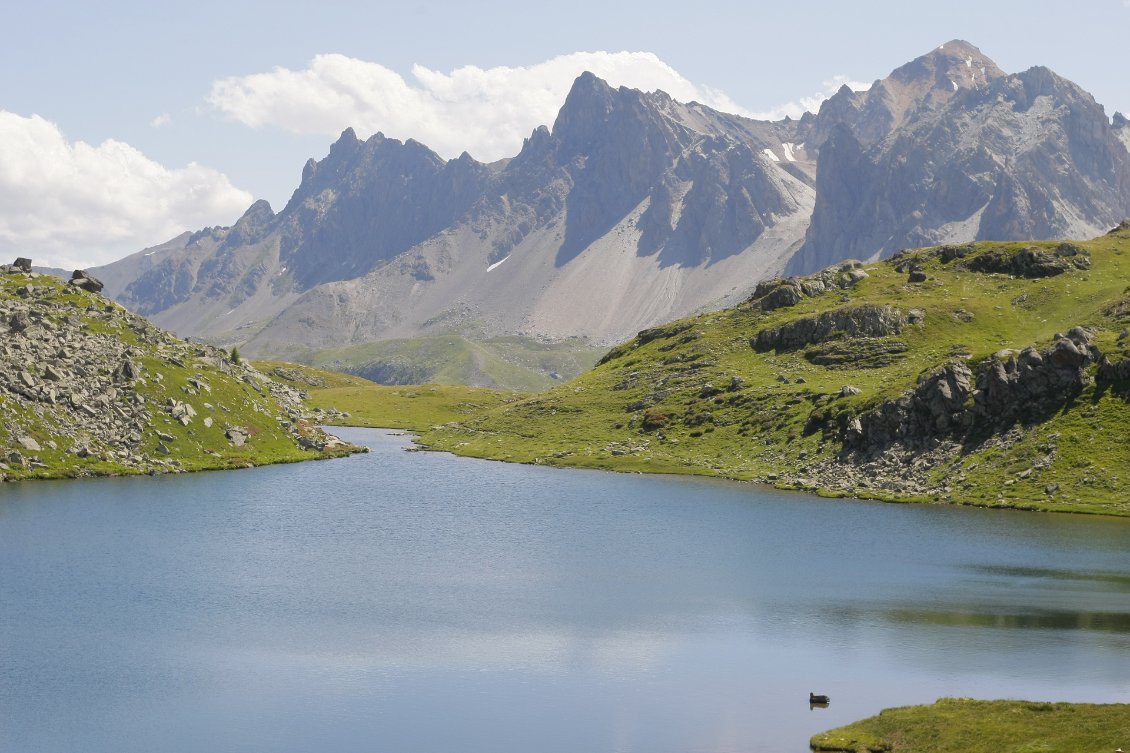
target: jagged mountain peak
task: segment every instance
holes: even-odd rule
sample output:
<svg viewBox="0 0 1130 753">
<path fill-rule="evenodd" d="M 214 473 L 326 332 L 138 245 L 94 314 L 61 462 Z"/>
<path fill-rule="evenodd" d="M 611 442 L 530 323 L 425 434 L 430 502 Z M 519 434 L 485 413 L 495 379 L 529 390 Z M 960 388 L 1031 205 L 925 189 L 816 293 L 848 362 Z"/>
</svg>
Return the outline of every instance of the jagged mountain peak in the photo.
<svg viewBox="0 0 1130 753">
<path fill-rule="evenodd" d="M 838 95 L 824 104 L 811 129 L 821 137 L 817 178 L 817 202 L 803 247 L 790 261 L 787 272 L 808 272 L 843 258 L 865 258 L 893 253 L 901 247 L 983 239 L 1089 237 L 1130 208 L 1130 141 L 1112 124 L 1094 98 L 1077 85 L 1041 65 L 1017 74 L 1005 74 L 970 44 L 956 40 L 910 62 L 874 85 L 864 98 Z"/>
<path fill-rule="evenodd" d="M 1007 74 L 975 46 L 962 40 L 951 40 L 897 68 L 884 78 L 876 80 L 866 91 L 855 91 L 845 85 L 822 104 L 817 116 L 804 125 L 804 141 L 810 150 L 818 151 L 836 123 L 848 123 L 861 143 L 868 145 L 879 141 L 922 115 L 946 106 L 951 99 L 963 90 L 984 90 Z"/>
<path fill-rule="evenodd" d="M 943 74 L 948 80 L 985 78 L 992 79 L 1006 74 L 996 63 L 975 46 L 963 40 L 956 39 L 947 42 L 893 71 L 890 77 L 903 80 L 919 77 L 924 73 L 931 73 L 936 83 L 944 88 L 947 80 L 940 78 Z"/>
</svg>

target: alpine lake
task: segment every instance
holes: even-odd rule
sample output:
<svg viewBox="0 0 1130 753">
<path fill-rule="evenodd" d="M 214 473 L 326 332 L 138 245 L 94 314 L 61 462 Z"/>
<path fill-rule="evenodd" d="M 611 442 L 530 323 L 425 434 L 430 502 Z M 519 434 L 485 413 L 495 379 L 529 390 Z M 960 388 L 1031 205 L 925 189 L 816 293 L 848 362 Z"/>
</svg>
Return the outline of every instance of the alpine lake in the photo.
<svg viewBox="0 0 1130 753">
<path fill-rule="evenodd" d="M 896 707 L 949 696 L 1130 703 L 1130 520 L 981 509 L 832 500 L 731 482 L 551 469 L 412 451 L 409 436 L 358 428 L 334 432 L 373 451 L 337 460 L 224 472 L 0 486 L 0 750 L 4 753 L 278 752 L 511 753 L 804 753 L 812 734 Z M 830 695 L 828 708 L 810 708 L 809 692 Z"/>
</svg>

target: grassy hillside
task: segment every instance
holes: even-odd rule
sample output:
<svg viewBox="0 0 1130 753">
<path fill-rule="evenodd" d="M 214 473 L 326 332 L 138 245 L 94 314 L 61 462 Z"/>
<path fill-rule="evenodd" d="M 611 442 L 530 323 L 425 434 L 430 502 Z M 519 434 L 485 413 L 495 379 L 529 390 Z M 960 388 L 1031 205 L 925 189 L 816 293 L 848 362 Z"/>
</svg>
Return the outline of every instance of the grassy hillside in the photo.
<svg viewBox="0 0 1130 753">
<path fill-rule="evenodd" d="M 330 457 L 357 450 L 329 437 L 310 422 L 299 391 L 271 379 L 246 364 L 233 362 L 228 353 L 211 347 L 181 341 L 107 299 L 54 278 L 4 268 L 0 276 L 0 480 L 169 472 L 225 468 Z"/>
<path fill-rule="evenodd" d="M 286 362 L 256 362 L 257 367 L 275 379 L 289 384 L 307 394 L 306 405 L 313 410 L 317 421 L 322 424 L 405 429 L 415 431 L 424 431 L 439 425 L 463 420 L 478 412 L 524 399 L 525 394 L 458 385 L 431 384 L 400 386 L 379 385 L 359 377 Z"/>
<path fill-rule="evenodd" d="M 1070 751 L 1074 753 L 1109 753 L 1117 748 L 1130 748 L 1130 704 L 1104 704 L 1036 703 L 1020 701 L 979 701 L 968 699 L 942 699 L 932 705 L 888 709 L 871 718 L 814 736 L 810 743 L 812 750 L 863 753 L 885 751 L 896 753 L 1032 753 L 1039 751 Z"/>
<path fill-rule="evenodd" d="M 444 384 L 478 386 L 505 390 L 540 391 L 548 389 L 578 375 L 592 366 L 604 351 L 579 340 L 550 343 L 519 337 L 473 339 L 455 334 L 448 334 L 378 342 L 320 351 L 302 356 L 298 360 L 320 368 L 351 373 L 382 384 Z"/>
<path fill-rule="evenodd" d="M 476 413 L 449 425 L 423 432 L 422 440 L 432 448 L 511 461 L 638 471 L 695 473 L 756 480 L 839 495 L 1130 515 L 1130 369 L 1120 366 L 1130 353 L 1130 224 L 1108 235 L 1084 243 L 991 243 L 909 251 L 888 262 L 844 267 L 788 285 L 763 285 L 754 299 L 736 308 L 686 319 L 647 332 L 612 351 L 590 372 L 550 391 Z"/>
</svg>

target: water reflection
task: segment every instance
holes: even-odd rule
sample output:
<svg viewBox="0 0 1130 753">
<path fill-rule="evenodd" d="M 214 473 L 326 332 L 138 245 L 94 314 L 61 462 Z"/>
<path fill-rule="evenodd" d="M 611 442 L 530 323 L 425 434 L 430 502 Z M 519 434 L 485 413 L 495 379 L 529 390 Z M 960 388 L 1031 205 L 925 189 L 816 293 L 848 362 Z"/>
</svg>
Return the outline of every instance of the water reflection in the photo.
<svg viewBox="0 0 1130 753">
<path fill-rule="evenodd" d="M 357 431 L 346 438 L 371 443 L 377 452 L 333 462 L 191 476 L 6 487 L 0 507 L 0 751 L 297 750 L 666 751 L 802 750 L 809 734 L 891 707 L 954 695 L 1102 701 L 1128 700 L 1130 527 L 1122 521 L 823 500 L 710 481 L 559 471 L 400 451 L 402 439 Z M 812 691 L 833 696 L 829 708 L 806 708 Z"/>
</svg>

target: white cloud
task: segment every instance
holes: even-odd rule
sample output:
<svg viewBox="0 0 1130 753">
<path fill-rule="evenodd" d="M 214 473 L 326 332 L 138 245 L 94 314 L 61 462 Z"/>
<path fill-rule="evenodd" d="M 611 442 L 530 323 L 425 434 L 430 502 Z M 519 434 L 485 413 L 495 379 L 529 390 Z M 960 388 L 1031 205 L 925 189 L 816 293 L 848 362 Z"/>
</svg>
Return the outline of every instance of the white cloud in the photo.
<svg viewBox="0 0 1130 753">
<path fill-rule="evenodd" d="M 95 266 L 168 239 L 181 232 L 236 219 L 252 201 L 251 194 L 233 187 L 227 177 L 215 170 L 192 163 L 182 168 L 169 170 L 124 142 L 108 140 L 95 147 L 81 141 L 70 143 L 56 125 L 36 115 L 26 117 L 0 110 L 0 261 L 9 262 L 5 257 L 26 256 L 38 264 L 65 267 Z"/>
<path fill-rule="evenodd" d="M 872 84 L 850 80 L 848 76 L 838 75 L 822 83 L 822 91 L 775 107 L 765 112 L 750 114 L 753 118 L 768 120 L 780 120 L 787 116 L 796 119 L 800 117 L 806 112 L 817 112 L 821 104 L 845 85 L 854 91 L 867 91 Z"/>
<path fill-rule="evenodd" d="M 172 116 L 168 113 L 163 113 L 151 119 L 150 123 L 151 127 L 160 128 L 169 125 L 172 121 Z"/>
<path fill-rule="evenodd" d="M 238 121 L 252 127 L 275 126 L 297 133 L 336 136 L 347 127 L 354 127 L 362 138 L 379 131 L 397 139 L 415 138 L 449 159 L 465 151 L 486 162 L 516 154 L 524 138 L 538 125 L 551 125 L 575 78 L 586 69 L 612 84 L 650 91 L 661 89 L 680 101 L 697 101 L 723 111 L 748 114 L 725 94 L 707 87 L 696 86 L 650 52 L 578 52 L 526 67 L 480 68 L 466 65 L 447 74 L 416 65 L 412 71 L 412 83 L 380 64 L 336 54 L 317 55 L 305 70 L 275 69 L 269 72 L 216 80 L 208 99 L 211 105 Z"/>
</svg>

